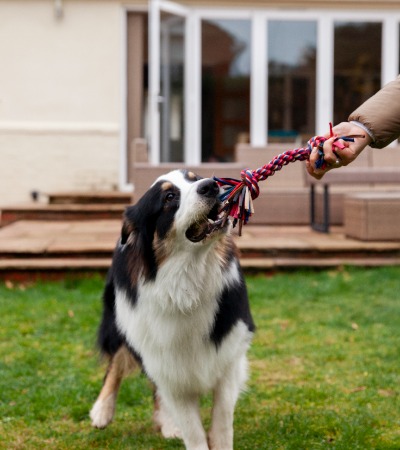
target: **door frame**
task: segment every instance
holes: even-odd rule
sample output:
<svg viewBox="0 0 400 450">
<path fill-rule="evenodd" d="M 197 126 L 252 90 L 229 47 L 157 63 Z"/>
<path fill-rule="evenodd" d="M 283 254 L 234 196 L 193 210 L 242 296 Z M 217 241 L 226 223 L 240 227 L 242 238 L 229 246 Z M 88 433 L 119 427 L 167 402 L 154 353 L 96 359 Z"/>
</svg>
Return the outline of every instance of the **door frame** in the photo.
<svg viewBox="0 0 400 450">
<path fill-rule="evenodd" d="M 160 102 L 164 100 L 161 97 L 161 73 L 160 69 L 161 53 L 161 44 L 160 40 L 161 30 L 161 12 L 167 12 L 185 19 L 184 36 L 185 55 L 184 62 L 185 67 L 184 73 L 184 82 L 185 124 L 187 111 L 186 104 L 188 101 L 187 97 L 188 89 L 188 72 L 185 68 L 191 64 L 187 60 L 188 54 L 187 49 L 189 46 L 186 40 L 186 36 L 188 31 L 187 22 L 189 15 L 189 8 L 167 0 L 151 0 L 149 3 L 149 95 L 148 100 L 149 122 L 149 134 L 148 138 L 149 150 L 149 160 L 151 164 L 156 165 L 160 164 L 161 155 L 160 140 L 161 125 Z M 184 153 L 186 162 L 187 153 L 186 148 L 186 140 L 187 130 L 185 129 Z"/>
</svg>

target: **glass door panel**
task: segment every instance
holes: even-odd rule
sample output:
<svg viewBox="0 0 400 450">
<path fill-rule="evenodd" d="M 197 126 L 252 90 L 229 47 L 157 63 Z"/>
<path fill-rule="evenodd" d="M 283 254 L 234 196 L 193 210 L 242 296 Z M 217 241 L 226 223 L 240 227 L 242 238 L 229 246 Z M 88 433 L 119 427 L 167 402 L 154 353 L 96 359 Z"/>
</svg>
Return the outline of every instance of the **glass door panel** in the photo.
<svg viewBox="0 0 400 450">
<path fill-rule="evenodd" d="M 184 63 L 186 20 L 188 13 L 188 9 L 174 2 L 159 0 L 150 0 L 149 5 L 149 76 L 148 117 L 150 161 L 153 165 L 162 162 L 183 162 L 184 122 L 183 106 L 184 98 Z"/>
<path fill-rule="evenodd" d="M 307 136 L 315 135 L 316 76 L 316 62 L 317 28 L 315 21 L 292 21 L 270 20 L 268 24 L 268 128 L 268 142 L 281 142 L 290 141 Z"/>
<path fill-rule="evenodd" d="M 183 162 L 184 158 L 184 54 L 185 39 L 184 35 L 185 23 L 185 18 L 166 13 L 162 13 L 160 31 L 161 38 L 160 53 L 160 121 L 160 162 Z"/>
<path fill-rule="evenodd" d="M 221 161 L 233 161 L 235 144 L 241 141 L 249 142 L 250 116 L 250 64 L 251 24 L 250 20 L 217 20 L 203 20 L 201 28 L 202 43 L 201 47 L 202 71 L 201 119 L 202 127 L 202 162 Z"/>
<path fill-rule="evenodd" d="M 346 120 L 351 112 L 380 89 L 381 85 L 381 69 L 382 23 L 348 22 L 336 22 L 334 26 L 334 123 L 339 123 Z"/>
</svg>

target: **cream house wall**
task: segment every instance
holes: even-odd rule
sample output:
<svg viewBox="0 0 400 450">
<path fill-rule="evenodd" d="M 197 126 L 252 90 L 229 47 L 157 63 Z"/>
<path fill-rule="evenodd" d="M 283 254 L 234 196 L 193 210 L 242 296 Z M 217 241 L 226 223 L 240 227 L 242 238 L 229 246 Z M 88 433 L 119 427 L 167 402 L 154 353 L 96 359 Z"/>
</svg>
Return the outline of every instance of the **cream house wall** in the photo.
<svg viewBox="0 0 400 450">
<path fill-rule="evenodd" d="M 48 0 L 28 1 L 12 0 L 0 1 L 0 202 L 4 204 L 28 199 L 30 190 L 49 191 L 71 189 L 112 189 L 118 185 L 121 120 L 121 64 L 123 39 L 121 33 L 122 15 L 120 2 L 90 0 L 86 1 L 63 1 L 63 16 L 58 18 L 54 14 L 54 2 Z"/>
</svg>

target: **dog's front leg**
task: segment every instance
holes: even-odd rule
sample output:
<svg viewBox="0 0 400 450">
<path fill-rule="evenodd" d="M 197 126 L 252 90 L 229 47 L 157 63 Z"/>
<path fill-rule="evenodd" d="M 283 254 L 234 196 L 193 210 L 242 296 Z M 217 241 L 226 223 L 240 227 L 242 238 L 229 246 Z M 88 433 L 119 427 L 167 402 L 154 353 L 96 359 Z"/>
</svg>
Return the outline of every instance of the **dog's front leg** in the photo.
<svg viewBox="0 0 400 450">
<path fill-rule="evenodd" d="M 239 392 L 236 388 L 236 386 L 231 386 L 225 381 L 220 381 L 218 386 L 214 392 L 214 402 L 212 416 L 212 425 L 209 434 L 209 442 L 211 450 L 233 450 L 233 431 L 234 409 Z"/>
<path fill-rule="evenodd" d="M 210 450 L 233 450 L 233 429 L 234 411 L 237 400 L 247 378 L 247 359 L 244 357 L 231 366 L 227 373 L 218 383 L 214 391 L 214 402 L 212 416 L 212 422 L 211 429 L 209 433 L 209 440 Z"/>
<path fill-rule="evenodd" d="M 121 382 L 124 376 L 128 375 L 130 372 L 139 367 L 136 361 L 125 345 L 122 345 L 119 349 L 111 358 L 102 389 L 97 399 L 90 412 L 90 417 L 92 420 L 92 425 L 97 428 L 104 428 L 112 421 L 114 414 L 116 401 Z"/>
<path fill-rule="evenodd" d="M 198 401 L 198 397 L 193 395 L 183 395 L 175 396 L 168 394 L 161 393 L 162 399 L 170 412 L 176 425 L 180 430 L 185 444 L 186 450 L 209 450 L 207 439 L 201 420 Z"/>
</svg>

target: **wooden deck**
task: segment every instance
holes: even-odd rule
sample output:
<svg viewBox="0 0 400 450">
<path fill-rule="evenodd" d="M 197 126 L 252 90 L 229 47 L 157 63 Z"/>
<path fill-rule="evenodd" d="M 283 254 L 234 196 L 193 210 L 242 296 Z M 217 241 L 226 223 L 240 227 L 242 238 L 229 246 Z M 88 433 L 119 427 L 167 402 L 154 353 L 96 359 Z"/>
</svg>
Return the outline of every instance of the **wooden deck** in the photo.
<svg viewBox="0 0 400 450">
<path fill-rule="evenodd" d="M 45 276 L 43 277 L 62 276 L 68 273 L 106 272 L 110 264 L 112 253 L 120 231 L 121 221 L 113 219 L 101 220 L 85 221 L 44 221 L 20 220 L 0 229 L 0 278 L 7 278 Z M 234 237 L 241 252 L 241 262 L 245 271 L 265 271 L 306 267 L 318 268 L 335 267 L 343 265 L 374 266 L 400 264 L 400 242 L 365 242 L 346 238 L 342 228 L 333 227 L 330 234 L 319 233 L 306 226 L 262 226 L 248 225 L 244 227 L 242 237 Z"/>
</svg>

